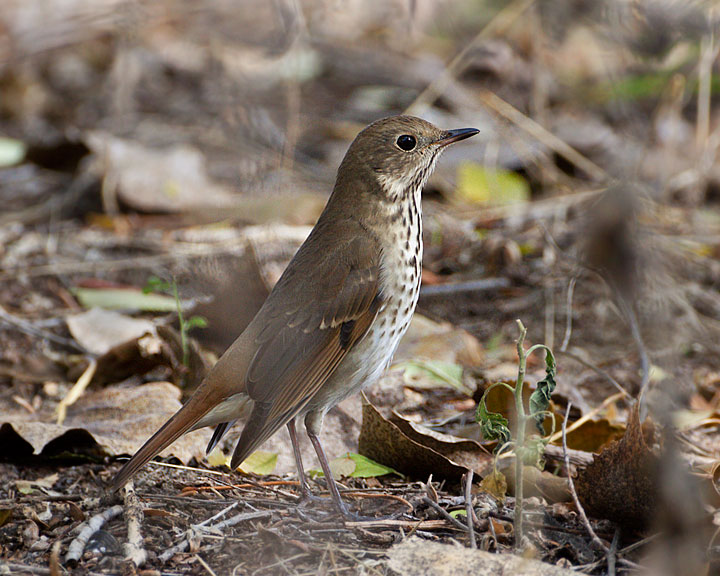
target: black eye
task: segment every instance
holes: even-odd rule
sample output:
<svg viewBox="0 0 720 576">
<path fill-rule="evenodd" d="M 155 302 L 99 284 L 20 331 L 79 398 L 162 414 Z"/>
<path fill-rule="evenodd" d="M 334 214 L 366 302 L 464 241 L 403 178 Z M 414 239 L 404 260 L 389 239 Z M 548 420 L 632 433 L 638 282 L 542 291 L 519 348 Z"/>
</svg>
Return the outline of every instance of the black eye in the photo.
<svg viewBox="0 0 720 576">
<path fill-rule="evenodd" d="M 398 137 L 398 138 L 396 143 L 398 147 L 405 151 L 409 151 L 415 148 L 416 144 L 416 138 L 410 135 L 402 135 Z"/>
</svg>

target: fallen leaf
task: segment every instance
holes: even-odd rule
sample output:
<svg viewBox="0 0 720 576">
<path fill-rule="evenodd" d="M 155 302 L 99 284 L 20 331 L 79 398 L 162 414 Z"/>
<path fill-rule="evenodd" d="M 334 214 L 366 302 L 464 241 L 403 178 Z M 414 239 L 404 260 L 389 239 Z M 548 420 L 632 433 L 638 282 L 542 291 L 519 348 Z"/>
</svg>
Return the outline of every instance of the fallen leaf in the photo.
<svg viewBox="0 0 720 576">
<path fill-rule="evenodd" d="M 359 453 L 411 477 L 425 479 L 431 474 L 438 478 L 459 479 L 468 469 L 453 461 L 432 449 L 406 436 L 395 424 L 384 418 L 376 408 L 363 396 L 363 418 L 361 431 L 359 439 Z"/>
<path fill-rule="evenodd" d="M 209 207 L 222 208 L 232 208 L 235 195 L 229 190 L 213 181 L 207 174 L 203 155 L 196 149 L 183 144 L 164 149 L 150 148 L 133 141 L 120 139 L 103 132 L 92 132 L 85 135 L 85 141 L 98 160 L 95 168 L 103 175 L 105 186 L 111 188 L 122 202 L 134 209 L 151 213 L 171 213 L 201 211 Z"/>
<path fill-rule="evenodd" d="M 20 141 L 12 138 L 0 137 L 0 168 L 12 166 L 18 164 L 24 160 L 27 149 L 26 145 Z"/>
<path fill-rule="evenodd" d="M 494 470 L 484 477 L 480 484 L 481 488 L 502 502 L 504 503 L 507 492 L 507 481 L 504 475 L 497 470 Z"/>
<path fill-rule="evenodd" d="M 260 475 L 267 475 L 272 473 L 275 469 L 277 462 L 278 455 L 274 453 L 262 451 L 255 451 L 246 458 L 239 467 L 239 470 L 245 473 L 250 473 Z"/>
<path fill-rule="evenodd" d="M 342 477 L 349 477 L 372 478 L 391 474 L 395 474 L 402 477 L 402 474 L 391 468 L 374 461 L 360 454 L 348 452 L 344 455 L 334 459 L 329 462 L 331 470 L 335 479 L 339 479 Z M 313 477 L 320 477 L 324 476 L 322 470 L 318 469 L 312 469 L 307 472 Z"/>
<path fill-rule="evenodd" d="M 0 527 L 6 524 L 11 520 L 13 512 L 13 508 L 8 508 L 2 507 L 0 510 Z"/>
<path fill-rule="evenodd" d="M 82 306 L 86 308 L 102 308 L 110 310 L 132 310 L 152 312 L 173 312 L 177 310 L 177 304 L 173 297 L 160 294 L 150 293 L 144 293 L 140 290 L 131 288 L 92 288 L 76 287 L 71 290 Z"/>
<path fill-rule="evenodd" d="M 34 480 L 24 480 L 20 479 L 15 481 L 15 485 L 19 492 L 26 494 L 33 492 L 35 488 L 51 489 L 58 480 L 60 474 L 54 473 L 45 477 Z"/>
<path fill-rule="evenodd" d="M 14 461 L 32 458 L 43 460 L 77 458 L 97 460 L 109 456 L 134 453 L 146 439 L 179 409 L 181 391 L 175 386 L 166 382 L 155 382 L 136 387 L 114 386 L 84 394 L 76 403 L 69 407 L 64 425 L 50 424 L 46 422 L 14 419 L 0 421 L 0 459 Z M 185 463 L 194 457 L 202 457 L 210 437 L 210 430 L 204 429 L 183 436 L 162 452 L 162 456 L 174 455 Z"/>
<path fill-rule="evenodd" d="M 647 525 L 656 509 L 659 490 L 659 459 L 647 446 L 640 423 L 637 403 L 630 414 L 625 434 L 621 439 L 610 444 L 585 468 L 579 471 L 575 484 L 579 498 L 588 515 L 611 520 L 633 530 L 638 530 Z"/>
<path fill-rule="evenodd" d="M 154 324 L 150 320 L 132 318 L 114 311 L 98 308 L 93 308 L 85 312 L 67 317 L 66 322 L 73 338 L 87 350 L 95 354 L 104 354 L 114 347 L 130 340 L 136 339 L 148 333 L 155 334 Z"/>
<path fill-rule="evenodd" d="M 429 389 L 441 387 L 451 387 L 468 396 L 472 396 L 473 392 L 463 383 L 463 367 L 458 364 L 436 360 L 432 361 L 409 360 L 396 367 L 403 369 L 403 378 L 407 386 L 417 389 Z"/>
<path fill-rule="evenodd" d="M 466 331 L 446 322 L 437 322 L 416 313 L 413 317 L 408 330 L 399 345 L 395 356 L 396 362 L 426 360 L 460 365 L 464 367 L 473 367 L 482 364 L 484 358 L 483 347 L 476 338 Z"/>
<path fill-rule="evenodd" d="M 462 200 L 476 204 L 497 206 L 527 202 L 530 197 L 530 190 L 528 182 L 520 175 L 512 171 L 490 168 L 473 162 L 464 162 L 458 168 L 458 178 L 457 194 Z"/>
</svg>

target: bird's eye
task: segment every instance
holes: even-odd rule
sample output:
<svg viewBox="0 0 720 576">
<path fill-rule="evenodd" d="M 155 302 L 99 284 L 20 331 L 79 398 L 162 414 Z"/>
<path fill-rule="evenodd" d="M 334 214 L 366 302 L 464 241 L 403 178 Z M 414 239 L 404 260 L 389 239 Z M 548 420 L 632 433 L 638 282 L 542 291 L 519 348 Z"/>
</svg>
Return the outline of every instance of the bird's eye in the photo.
<svg viewBox="0 0 720 576">
<path fill-rule="evenodd" d="M 398 147 L 405 151 L 409 151 L 415 148 L 416 144 L 416 139 L 411 135 L 400 135 L 397 140 L 396 143 Z"/>
</svg>

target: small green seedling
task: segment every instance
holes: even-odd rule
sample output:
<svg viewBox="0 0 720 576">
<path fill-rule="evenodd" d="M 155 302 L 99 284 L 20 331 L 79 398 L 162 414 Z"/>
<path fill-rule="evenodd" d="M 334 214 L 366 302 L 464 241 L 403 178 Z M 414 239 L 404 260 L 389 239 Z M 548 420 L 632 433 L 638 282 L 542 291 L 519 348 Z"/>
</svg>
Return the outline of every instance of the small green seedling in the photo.
<svg viewBox="0 0 720 576">
<path fill-rule="evenodd" d="M 488 387 L 481 398 L 476 411 L 476 420 L 479 424 L 484 438 L 490 440 L 497 440 L 496 459 L 501 453 L 513 448 L 515 452 L 515 511 L 514 529 L 517 550 L 522 547 L 523 529 L 523 465 L 532 465 L 541 469 L 544 465 L 543 456 L 545 447 L 554 430 L 555 422 L 549 409 L 551 395 L 555 388 L 556 366 L 554 355 L 546 345 L 538 344 L 530 347 L 526 352 L 524 348 L 524 342 L 527 331 L 521 321 L 517 320 L 520 334 L 516 342 L 518 357 L 518 374 L 515 387 L 503 382 L 498 382 Z M 488 411 L 486 402 L 489 391 L 498 386 L 503 386 L 510 390 L 514 397 L 517 416 L 517 426 L 516 437 L 513 442 L 507 419 L 500 414 Z M 527 359 L 531 354 L 540 349 L 545 350 L 546 375 L 537 385 L 536 390 L 530 395 L 527 413 L 523 401 L 523 390 Z M 526 425 L 529 420 L 534 420 L 540 433 L 526 439 Z M 550 415 L 553 429 L 549 435 L 544 434 L 543 422 Z"/>
<path fill-rule="evenodd" d="M 189 350 L 188 335 L 191 330 L 195 328 L 203 328 L 207 327 L 207 320 L 201 316 L 192 316 L 186 319 L 183 314 L 182 305 L 178 291 L 177 283 L 174 276 L 171 283 L 155 276 L 151 276 L 147 281 L 146 285 L 143 289 L 143 293 L 160 292 L 168 293 L 172 295 L 175 301 L 180 329 L 182 356 L 182 362 L 185 367 L 189 367 Z"/>
</svg>

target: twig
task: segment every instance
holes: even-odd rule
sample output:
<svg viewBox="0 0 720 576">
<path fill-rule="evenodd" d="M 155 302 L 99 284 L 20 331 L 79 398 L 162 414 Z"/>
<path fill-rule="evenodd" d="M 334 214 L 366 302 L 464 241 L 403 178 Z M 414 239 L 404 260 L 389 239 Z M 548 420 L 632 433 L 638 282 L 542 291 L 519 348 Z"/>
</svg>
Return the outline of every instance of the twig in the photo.
<svg viewBox="0 0 720 576">
<path fill-rule="evenodd" d="M 470 292 L 480 292 L 497 290 L 510 287 L 511 283 L 508 278 L 488 278 L 484 279 L 433 285 L 426 285 L 421 288 L 420 293 L 420 297 L 437 296 L 444 296 Z"/>
<path fill-rule="evenodd" d="M 143 546 L 143 538 L 141 529 L 144 518 L 144 514 L 134 487 L 134 483 L 131 479 L 124 487 L 124 493 L 125 515 L 127 527 L 128 542 L 124 545 L 124 551 L 126 555 L 126 560 L 130 560 L 138 568 L 143 566 L 147 558 L 147 554 Z"/>
<path fill-rule="evenodd" d="M 593 544 L 607 554 L 609 554 L 609 550 L 596 534 L 590 523 L 580 502 L 570 472 L 570 461 L 567 452 L 567 438 L 566 430 L 568 418 L 572 403 L 569 401 L 562 425 L 562 438 L 563 448 L 565 455 L 565 464 L 567 475 L 568 483 L 574 503 L 579 514 L 582 522 L 585 528 L 591 537 Z"/>
<path fill-rule="evenodd" d="M 622 393 L 617 393 L 607 398 L 598 406 L 580 418 L 567 428 L 568 433 L 582 426 L 586 422 L 590 420 L 601 411 L 611 404 L 617 401 L 623 396 Z M 565 432 L 565 428 L 561 432 L 557 432 L 549 438 L 549 442 L 554 442 L 559 439 Z M 570 456 L 566 446 L 564 448 L 562 454 Z M 571 402 L 567 405 L 570 406 Z"/>
<path fill-rule="evenodd" d="M 57 418 L 56 423 L 59 425 L 63 424 L 67 413 L 67 408 L 76 402 L 82 395 L 91 382 L 97 368 L 97 360 L 92 358 L 89 364 L 73 386 L 59 403 L 56 409 Z"/>
<path fill-rule="evenodd" d="M 572 332 L 573 310 L 573 305 L 574 291 L 577 280 L 577 275 L 574 275 L 569 282 L 567 291 L 566 308 L 566 323 L 565 332 L 562 343 L 559 350 L 561 352 L 565 352 L 569 344 Z"/>
<path fill-rule="evenodd" d="M 496 34 L 501 34 L 505 31 L 533 4 L 535 0 L 517 0 L 506 6 L 495 15 L 457 55 L 450 61 L 441 74 L 424 89 L 405 110 L 405 114 L 420 115 L 444 92 L 460 69 L 467 55 L 479 44 Z"/>
<path fill-rule="evenodd" d="M 8 568 L 10 570 L 9 574 L 14 574 L 18 573 L 21 574 L 28 573 L 35 574 L 39 576 L 53 576 L 52 569 L 39 566 L 35 566 L 12 562 L 8 562 L 0 561 L 0 569 Z M 104 573 L 89 571 L 83 573 L 88 576 L 108 576 Z"/>
<path fill-rule="evenodd" d="M 558 351 L 558 355 L 564 356 L 574 360 L 579 363 L 592 370 L 604 378 L 620 392 L 624 396 L 627 398 L 632 398 L 632 395 L 626 391 L 624 387 L 607 372 L 591 362 L 574 353 L 560 350 Z"/>
<path fill-rule="evenodd" d="M 650 362 L 646 347 L 643 340 L 636 314 L 632 306 L 628 304 L 621 292 L 618 290 L 614 290 L 621 311 L 624 315 L 630 327 L 632 336 L 637 348 L 641 363 L 642 379 L 640 392 L 638 396 L 639 410 L 641 421 L 646 415 L 645 400 L 646 393 L 650 382 Z"/>
<path fill-rule="evenodd" d="M 32 323 L 17 317 L 9 313 L 0 305 L 0 322 L 4 322 L 29 335 L 36 336 L 55 343 L 82 352 L 87 351 L 74 340 L 62 337 L 36 326 Z"/>
<path fill-rule="evenodd" d="M 617 531 L 613 539 L 614 544 L 612 549 L 607 547 L 597 535 L 593 529 L 579 500 L 570 472 L 570 466 L 569 457 L 567 453 L 566 426 L 572 403 L 568 403 L 564 419 L 562 425 L 562 433 L 563 449 L 565 452 L 565 464 L 568 483 L 574 503 L 584 526 L 591 537 L 593 544 L 599 549 L 603 551 L 606 555 L 608 566 L 612 563 L 614 566 L 614 561 Z M 641 569 L 641 566 L 628 560 L 620 559 L 619 562 L 625 566 L 635 569 Z"/>
<path fill-rule="evenodd" d="M 473 469 L 471 467 L 465 475 L 465 488 L 464 493 L 466 509 L 467 527 L 470 542 L 470 546 L 473 550 L 477 548 L 477 544 L 476 537 L 473 525 L 473 520 L 474 512 L 472 504 L 472 484 L 474 473 Z"/>
<path fill-rule="evenodd" d="M 602 182 L 606 181 L 610 178 L 604 170 L 544 127 L 527 116 L 491 91 L 480 87 L 477 92 L 482 103 L 532 136 L 547 146 L 553 151 L 586 173 L 594 180 Z"/>
<path fill-rule="evenodd" d="M 616 576 L 616 564 L 617 546 L 619 541 L 620 531 L 619 527 L 615 532 L 609 551 L 607 558 L 608 570 L 608 576 Z"/>
<path fill-rule="evenodd" d="M 235 525 L 241 522 L 250 520 L 271 517 L 273 512 L 268 510 L 269 511 L 261 511 L 238 514 L 224 521 L 212 526 L 213 529 L 218 530 Z"/>
<path fill-rule="evenodd" d="M 268 517 L 272 515 L 272 511 L 259 511 L 239 514 L 215 525 L 205 527 L 206 521 L 201 524 L 191 526 L 182 541 L 168 549 L 157 557 L 162 563 L 166 562 L 176 554 L 183 552 L 189 547 L 191 537 L 198 534 L 202 531 L 219 531 L 227 527 L 232 526 L 241 522 L 256 519 Z M 213 518 L 218 517 L 217 513 Z"/>
<path fill-rule="evenodd" d="M 96 532 L 109 520 L 123 513 L 123 507 L 120 505 L 116 505 L 94 516 L 82 525 L 80 532 L 77 537 L 73 540 L 68 548 L 68 551 L 65 557 L 65 563 L 76 562 L 80 559 L 83 553 L 84 549 L 92 535 Z"/>
<path fill-rule="evenodd" d="M 448 513 L 445 509 L 428 497 L 423 495 L 422 502 L 432 508 L 440 514 L 443 518 L 449 522 L 455 527 L 463 531 L 464 532 L 468 532 L 468 527 Z"/>
<path fill-rule="evenodd" d="M 195 557 L 197 560 L 210 575 L 211 576 L 217 576 L 215 572 L 212 569 L 199 555 L 200 554 L 196 554 Z"/>
<path fill-rule="evenodd" d="M 216 514 L 212 516 L 204 521 L 196 525 L 196 526 L 200 527 L 205 526 L 211 522 L 223 516 L 228 512 L 233 509 L 237 507 L 240 501 L 236 501 Z"/>
</svg>

